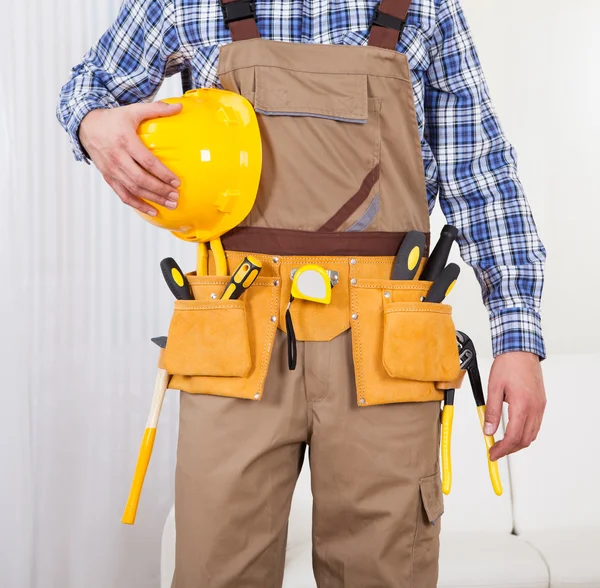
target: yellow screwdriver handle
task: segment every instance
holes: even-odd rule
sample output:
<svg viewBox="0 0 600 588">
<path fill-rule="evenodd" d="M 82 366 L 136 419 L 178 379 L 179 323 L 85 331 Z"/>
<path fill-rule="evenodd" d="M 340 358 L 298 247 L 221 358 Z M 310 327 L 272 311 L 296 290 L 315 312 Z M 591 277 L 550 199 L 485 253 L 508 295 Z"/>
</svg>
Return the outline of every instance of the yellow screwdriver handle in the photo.
<svg viewBox="0 0 600 588">
<path fill-rule="evenodd" d="M 500 497 L 503 493 L 503 489 L 499 473 L 498 462 L 493 462 L 491 461 L 489 452 L 491 448 L 495 443 L 495 440 L 493 436 L 488 436 L 484 434 L 484 437 L 486 445 L 486 453 L 488 462 L 488 466 L 491 483 L 495 493 Z M 485 419 L 485 414 L 486 406 L 482 405 L 477 407 L 479 417 L 482 429 L 483 430 Z"/>
<path fill-rule="evenodd" d="M 245 258 L 235 271 L 225 289 L 221 299 L 226 300 L 234 300 L 239 298 L 254 282 L 258 276 L 262 268 L 262 262 L 257 258 L 250 255 Z"/>
<path fill-rule="evenodd" d="M 443 409 L 442 418 L 442 490 L 445 495 L 449 494 L 451 490 L 452 482 L 451 444 L 452 430 L 454 411 L 454 405 L 445 405 Z"/>
</svg>

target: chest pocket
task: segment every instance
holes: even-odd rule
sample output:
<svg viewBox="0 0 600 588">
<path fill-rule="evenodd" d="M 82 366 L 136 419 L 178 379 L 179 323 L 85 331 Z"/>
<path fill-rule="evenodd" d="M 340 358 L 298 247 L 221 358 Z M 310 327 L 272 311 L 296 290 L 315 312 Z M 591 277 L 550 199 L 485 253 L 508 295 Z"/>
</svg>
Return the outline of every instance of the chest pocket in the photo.
<svg viewBox="0 0 600 588">
<path fill-rule="evenodd" d="M 263 172 L 256 205 L 246 224 L 292 229 L 338 231 L 352 230 L 373 204 L 378 195 L 380 148 L 380 99 L 368 96 L 368 80 L 366 75 L 358 74 L 313 73 L 277 67 L 257 66 L 254 71 L 253 88 L 240 87 L 241 93 L 253 104 L 258 116 L 263 146 Z"/>
</svg>

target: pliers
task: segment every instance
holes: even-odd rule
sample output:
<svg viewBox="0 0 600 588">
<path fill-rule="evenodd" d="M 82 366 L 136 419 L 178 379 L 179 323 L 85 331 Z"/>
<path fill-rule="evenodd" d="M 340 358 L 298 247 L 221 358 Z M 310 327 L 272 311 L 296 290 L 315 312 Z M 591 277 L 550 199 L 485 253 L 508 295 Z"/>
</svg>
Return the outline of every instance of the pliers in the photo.
<svg viewBox="0 0 600 588">
<path fill-rule="evenodd" d="M 461 370 L 467 370 L 482 429 L 483 431 L 485 412 L 485 399 L 474 345 L 471 339 L 461 331 L 456 332 Z M 454 406 L 455 389 L 445 390 L 444 405 L 442 416 L 442 490 L 447 496 L 450 492 L 452 483 L 451 452 L 451 441 Z M 489 452 L 495 441 L 493 436 L 484 435 L 490 479 L 495 492 L 499 497 L 503 491 L 498 468 L 498 463 L 490 460 Z"/>
</svg>

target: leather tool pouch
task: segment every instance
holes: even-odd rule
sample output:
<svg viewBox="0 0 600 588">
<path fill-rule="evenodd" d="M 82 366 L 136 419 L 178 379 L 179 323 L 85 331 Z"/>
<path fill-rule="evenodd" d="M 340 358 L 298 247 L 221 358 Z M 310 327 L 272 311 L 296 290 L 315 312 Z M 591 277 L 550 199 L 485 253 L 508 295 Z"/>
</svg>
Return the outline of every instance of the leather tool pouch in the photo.
<svg viewBox="0 0 600 588">
<path fill-rule="evenodd" d="M 439 401 L 443 399 L 442 383 L 455 380 L 461 373 L 455 332 L 450 305 L 426 303 L 420 301 L 431 286 L 430 282 L 369 279 L 359 279 L 351 288 L 351 322 L 358 403 L 363 406 L 407 402 Z"/>
<path fill-rule="evenodd" d="M 230 277 L 199 277 L 189 274 L 188 279 L 191 285 L 195 299 L 190 301 L 176 301 L 168 335 L 168 342 L 161 360 L 162 365 L 172 376 L 169 387 L 187 392 L 260 400 L 270 360 L 277 324 L 271 317 L 278 317 L 280 288 L 273 279 L 259 277 L 239 300 L 219 300 Z"/>
</svg>

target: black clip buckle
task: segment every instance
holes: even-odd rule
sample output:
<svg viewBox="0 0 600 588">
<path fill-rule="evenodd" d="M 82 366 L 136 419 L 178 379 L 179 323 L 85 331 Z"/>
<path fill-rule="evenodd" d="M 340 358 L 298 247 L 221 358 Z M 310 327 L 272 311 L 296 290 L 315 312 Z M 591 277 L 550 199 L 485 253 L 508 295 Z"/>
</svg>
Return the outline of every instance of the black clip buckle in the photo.
<svg viewBox="0 0 600 588">
<path fill-rule="evenodd" d="M 229 23 L 254 18 L 256 13 L 254 0 L 237 0 L 237 1 L 225 4 L 223 2 L 221 5 L 223 16 L 226 28 L 229 29 Z"/>
<path fill-rule="evenodd" d="M 380 11 L 380 3 L 376 5 L 374 17 L 371 24 L 398 31 L 400 37 L 405 27 L 406 21 L 388 14 Z"/>
</svg>

